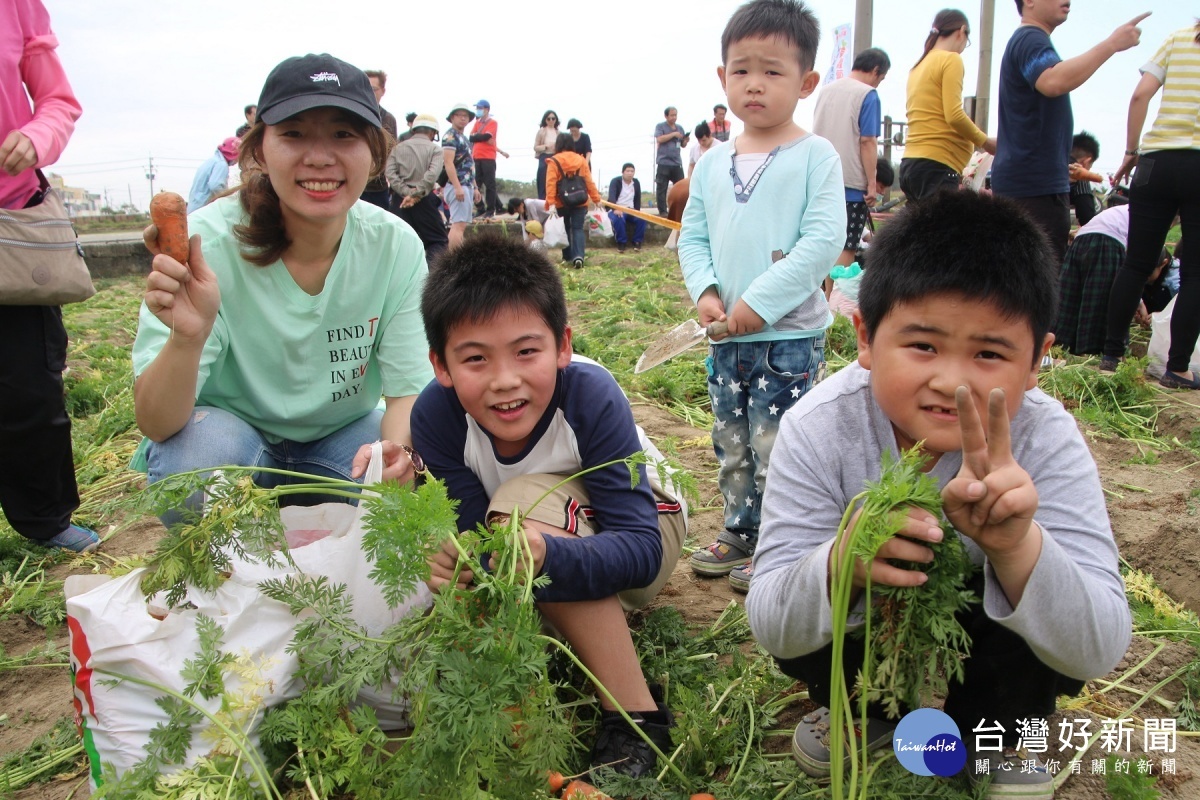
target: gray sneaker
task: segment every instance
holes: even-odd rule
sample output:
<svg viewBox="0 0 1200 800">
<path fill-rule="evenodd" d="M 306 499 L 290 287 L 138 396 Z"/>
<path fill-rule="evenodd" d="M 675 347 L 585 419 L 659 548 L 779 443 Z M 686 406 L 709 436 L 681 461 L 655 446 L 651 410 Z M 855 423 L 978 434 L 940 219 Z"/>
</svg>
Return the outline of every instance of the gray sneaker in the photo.
<svg viewBox="0 0 1200 800">
<path fill-rule="evenodd" d="M 990 778 L 985 795 L 986 800 L 1054 800 L 1054 777 L 1037 755 L 1026 750 L 1005 747 L 1002 752 L 970 752 L 966 768 L 972 783 L 980 783 Z"/>
<path fill-rule="evenodd" d="M 713 577 L 726 576 L 735 568 L 750 564 L 753 550 L 749 546 L 733 539 L 737 539 L 736 535 L 722 533 L 713 544 L 692 553 L 689 559 L 689 564 L 695 573 L 702 576 Z"/>
<path fill-rule="evenodd" d="M 830 713 L 828 708 L 822 707 L 802 718 L 793 735 L 792 747 L 793 755 L 804 772 L 815 778 L 826 778 L 831 774 L 830 737 Z M 868 750 L 873 751 L 883 748 L 891 743 L 892 735 L 896 729 L 896 723 L 872 718 L 868 720 L 865 737 L 859 726 L 854 726 L 860 748 L 865 738 Z M 849 752 L 847 747 L 845 759 L 849 764 Z"/>
</svg>

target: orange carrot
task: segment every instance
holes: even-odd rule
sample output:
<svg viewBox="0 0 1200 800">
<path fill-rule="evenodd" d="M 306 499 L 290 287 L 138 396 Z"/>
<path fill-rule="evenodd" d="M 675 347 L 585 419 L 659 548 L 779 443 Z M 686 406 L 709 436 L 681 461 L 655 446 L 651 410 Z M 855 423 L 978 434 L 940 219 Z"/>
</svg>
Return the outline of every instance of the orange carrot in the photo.
<svg viewBox="0 0 1200 800">
<path fill-rule="evenodd" d="M 150 215 L 158 233 L 157 241 L 159 250 L 182 264 L 188 264 L 189 243 L 186 202 L 180 195 L 169 192 L 161 192 L 153 197 L 150 204 Z"/>
<path fill-rule="evenodd" d="M 690 800 L 716 800 L 715 796 L 709 793 L 697 793 L 690 796 Z"/>
<path fill-rule="evenodd" d="M 554 771 L 547 771 L 547 778 L 550 791 L 552 794 L 557 795 L 564 785 L 565 778 L 561 773 Z"/>
<path fill-rule="evenodd" d="M 562 796 L 563 800 L 613 800 L 611 798 L 592 785 L 582 780 L 572 780 L 565 788 Z"/>
</svg>

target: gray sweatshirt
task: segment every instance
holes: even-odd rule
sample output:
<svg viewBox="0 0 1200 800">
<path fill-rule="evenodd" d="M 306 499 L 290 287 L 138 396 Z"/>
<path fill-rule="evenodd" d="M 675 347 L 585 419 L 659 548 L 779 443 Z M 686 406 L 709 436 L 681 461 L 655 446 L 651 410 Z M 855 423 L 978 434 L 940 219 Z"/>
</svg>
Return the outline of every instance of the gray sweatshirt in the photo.
<svg viewBox="0 0 1200 800">
<path fill-rule="evenodd" d="M 827 585 L 829 555 L 840 520 L 852 497 L 880 475 L 883 451 L 898 455 L 894 430 L 872 396 L 869 371 L 854 363 L 812 389 L 783 417 L 771 457 L 747 610 L 754 635 L 770 653 L 787 659 L 813 652 L 832 640 L 832 620 Z M 1040 499 L 1035 521 L 1043 531 L 1042 550 L 1018 607 L 1012 607 L 979 546 L 962 536 L 973 562 L 984 567 L 983 610 L 991 619 L 1022 637 L 1042 662 L 1070 678 L 1089 679 L 1109 673 L 1124 655 L 1131 637 L 1131 618 L 1118 569 L 1117 555 L 1096 467 L 1073 418 L 1060 403 L 1038 389 L 1029 390 L 1012 422 L 1012 449 L 1017 463 L 1030 474 Z M 945 453 L 929 473 L 942 487 L 959 472 L 962 452 Z"/>
</svg>

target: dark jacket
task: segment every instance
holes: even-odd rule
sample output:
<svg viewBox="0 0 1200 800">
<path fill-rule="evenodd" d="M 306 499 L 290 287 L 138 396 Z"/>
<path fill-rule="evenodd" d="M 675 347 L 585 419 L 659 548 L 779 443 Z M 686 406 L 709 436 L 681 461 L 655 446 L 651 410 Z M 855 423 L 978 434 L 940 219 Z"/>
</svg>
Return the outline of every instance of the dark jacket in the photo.
<svg viewBox="0 0 1200 800">
<path fill-rule="evenodd" d="M 623 181 L 623 176 L 616 176 L 610 183 L 608 194 L 608 202 L 615 204 L 620 196 L 621 188 Z M 636 177 L 633 179 L 634 197 L 634 203 L 633 208 L 636 210 L 641 210 L 641 191 L 640 182 Z"/>
</svg>

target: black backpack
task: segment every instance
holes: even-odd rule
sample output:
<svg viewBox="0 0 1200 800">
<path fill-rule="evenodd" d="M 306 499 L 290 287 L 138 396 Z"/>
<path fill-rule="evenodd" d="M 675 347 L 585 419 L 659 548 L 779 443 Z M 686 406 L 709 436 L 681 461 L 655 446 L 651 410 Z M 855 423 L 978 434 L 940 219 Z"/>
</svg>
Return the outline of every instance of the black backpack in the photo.
<svg viewBox="0 0 1200 800">
<path fill-rule="evenodd" d="M 582 176 L 577 171 L 569 175 L 565 174 L 563 169 L 555 158 L 551 157 L 559 173 L 559 180 L 557 184 L 557 194 L 559 199 L 565 207 L 570 208 L 580 207 L 586 204 L 588 200 L 588 194 L 586 182 Z"/>
</svg>

